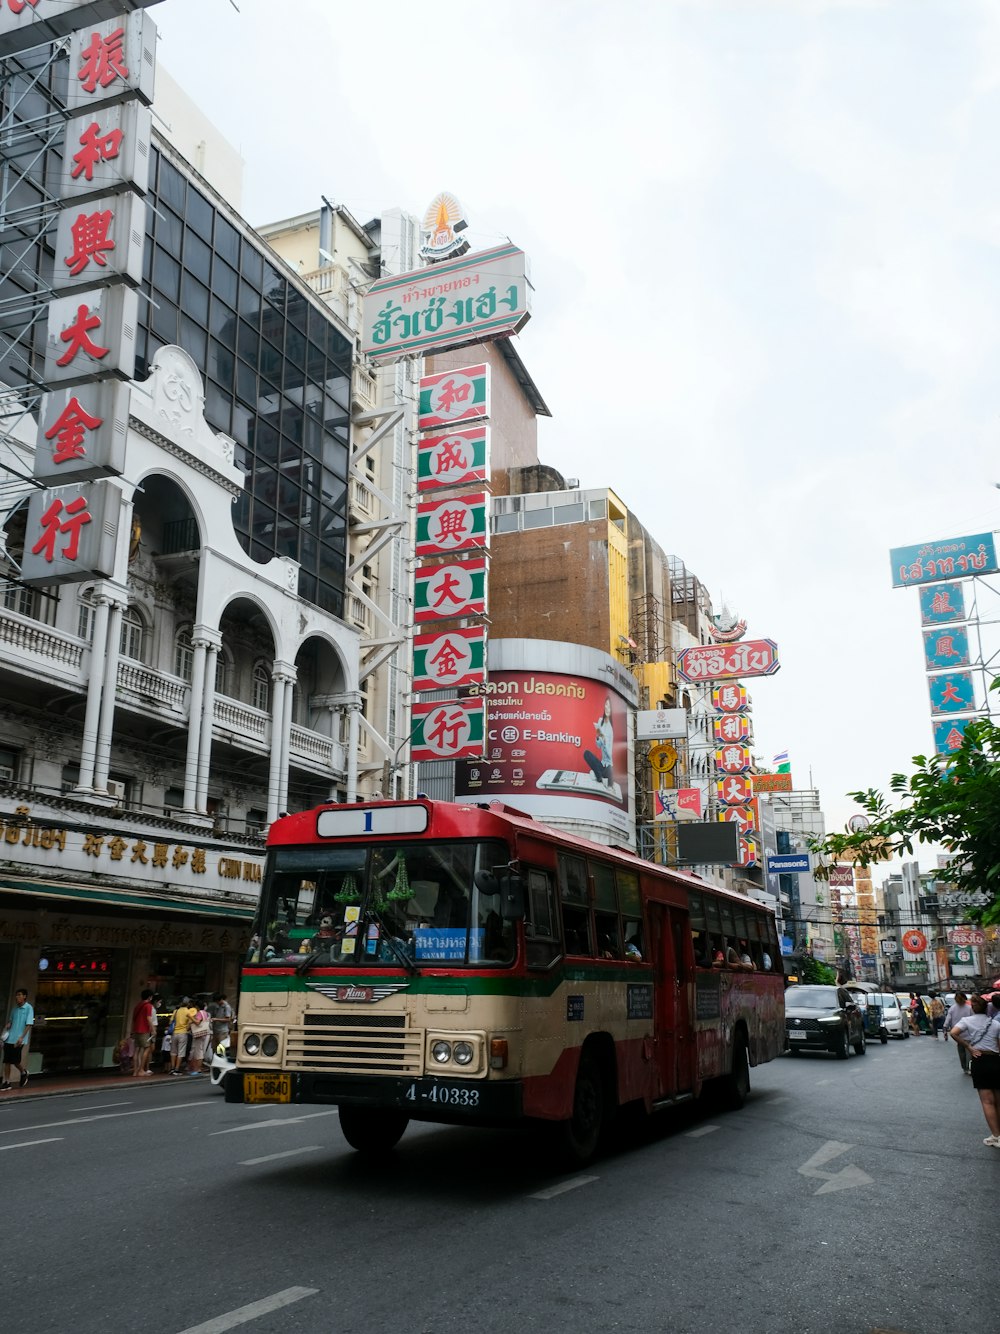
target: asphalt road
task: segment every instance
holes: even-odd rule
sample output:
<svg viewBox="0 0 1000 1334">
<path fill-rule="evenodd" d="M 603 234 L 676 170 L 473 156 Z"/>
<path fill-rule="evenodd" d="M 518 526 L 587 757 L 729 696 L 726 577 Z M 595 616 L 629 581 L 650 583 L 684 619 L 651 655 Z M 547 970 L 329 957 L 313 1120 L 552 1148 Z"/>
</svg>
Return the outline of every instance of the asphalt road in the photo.
<svg viewBox="0 0 1000 1334">
<path fill-rule="evenodd" d="M 217 1334 L 233 1328 L 252 1334 L 434 1334 L 637 1331 L 947 1334 L 996 1328 L 996 1204 L 1000 1196 L 1000 1151 L 981 1145 L 987 1131 L 970 1078 L 961 1075 L 954 1046 L 922 1037 L 870 1048 L 865 1058 L 785 1057 L 752 1073 L 752 1096 L 741 1113 L 675 1115 L 576 1175 L 554 1175 L 536 1141 L 526 1134 L 411 1126 L 396 1152 L 373 1167 L 347 1148 L 332 1109 L 228 1106 L 203 1080 L 166 1081 L 136 1089 L 116 1084 L 105 1093 L 0 1104 L 0 1179 L 4 1213 L 0 1318 L 15 1334 L 73 1330 L 75 1334 Z"/>
</svg>

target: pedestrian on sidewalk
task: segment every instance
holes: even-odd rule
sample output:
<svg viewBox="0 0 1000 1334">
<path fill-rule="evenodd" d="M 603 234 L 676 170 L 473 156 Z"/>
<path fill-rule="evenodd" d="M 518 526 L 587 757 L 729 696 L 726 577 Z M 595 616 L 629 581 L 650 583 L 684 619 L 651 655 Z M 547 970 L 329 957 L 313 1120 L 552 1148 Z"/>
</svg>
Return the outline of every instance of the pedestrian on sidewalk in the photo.
<svg viewBox="0 0 1000 1334">
<path fill-rule="evenodd" d="M 212 1021 L 212 1034 L 211 1043 L 213 1053 L 220 1044 L 231 1036 L 231 1029 L 234 1016 L 233 1009 L 224 993 L 215 993 L 213 1000 L 207 1008 Z"/>
<path fill-rule="evenodd" d="M 973 1014 L 961 1020 L 951 1031 L 952 1039 L 965 1045 L 970 1055 L 973 1083 L 979 1095 L 983 1111 L 990 1133 L 983 1141 L 984 1145 L 1000 1150 L 1000 1019 L 987 1016 L 987 1004 L 981 996 L 973 996 L 970 1002 Z"/>
<path fill-rule="evenodd" d="M 930 1016 L 936 1041 L 940 1034 L 943 1040 L 947 1040 L 944 1030 L 946 1011 L 944 1003 L 937 993 L 931 993 Z"/>
<path fill-rule="evenodd" d="M 28 1083 L 29 1075 L 26 1065 L 31 1033 L 34 1022 L 34 1011 L 28 1000 L 27 989 L 19 988 L 15 993 L 14 1003 L 4 1029 L 3 1046 L 3 1080 L 0 1084 L 0 1090 L 11 1089 L 11 1070 L 16 1069 L 19 1074 L 19 1087 L 24 1088 Z"/>
<path fill-rule="evenodd" d="M 206 1009 L 200 1007 L 196 1010 L 190 1026 L 191 1042 L 191 1048 L 188 1075 L 200 1075 L 205 1073 L 204 1066 L 205 1054 L 212 1027 L 210 1015 Z"/>
<path fill-rule="evenodd" d="M 945 1032 L 946 1040 L 951 1031 L 961 1020 L 971 1016 L 973 1012 L 966 993 L 957 990 L 953 1003 L 949 1008 L 945 1020 Z M 962 1043 L 956 1042 L 962 1071 L 967 1074 L 971 1073 L 969 1069 L 969 1057 L 967 1049 Z"/>
<path fill-rule="evenodd" d="M 182 1071 L 181 1067 L 187 1055 L 190 1035 L 190 1027 L 196 1011 L 189 997 L 185 996 L 173 1013 L 171 1021 L 172 1027 L 170 1057 L 170 1075 L 180 1075 Z"/>
<path fill-rule="evenodd" d="M 131 1023 L 131 1033 L 133 1045 L 132 1077 L 151 1075 L 150 1063 L 156 1031 L 157 1021 L 152 999 L 153 992 L 147 988 L 141 992 L 140 1000 L 133 1009 Z"/>
</svg>

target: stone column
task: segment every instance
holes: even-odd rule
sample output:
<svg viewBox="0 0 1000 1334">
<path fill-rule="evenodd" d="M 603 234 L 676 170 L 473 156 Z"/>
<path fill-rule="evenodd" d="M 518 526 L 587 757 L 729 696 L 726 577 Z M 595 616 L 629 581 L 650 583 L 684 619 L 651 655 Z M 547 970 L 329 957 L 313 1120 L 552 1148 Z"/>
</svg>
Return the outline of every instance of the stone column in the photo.
<svg viewBox="0 0 1000 1334">
<path fill-rule="evenodd" d="M 194 814 L 197 810 L 197 781 L 201 742 L 201 730 L 208 640 L 200 636 L 192 636 L 193 656 L 190 690 L 188 733 L 185 773 L 183 810 Z"/>
<path fill-rule="evenodd" d="M 104 594 L 94 596 L 93 629 L 90 652 L 90 669 L 84 725 L 80 756 L 80 771 L 77 790 L 89 792 L 93 790 L 96 759 L 98 730 L 102 696 L 104 688 L 104 672 L 108 638 L 109 600 Z"/>
<path fill-rule="evenodd" d="M 290 733 L 293 720 L 293 696 L 295 677 L 285 679 L 283 686 L 285 696 L 284 711 L 284 725 L 282 733 L 282 754 L 280 768 L 279 811 L 288 809 L 288 790 L 290 759 Z"/>
<path fill-rule="evenodd" d="M 109 608 L 106 652 L 103 676 L 103 686 L 98 729 L 93 787 L 96 791 L 106 792 L 110 766 L 111 745 L 116 701 L 122 619 L 125 606 L 121 601 L 109 597 Z"/>
<path fill-rule="evenodd" d="M 198 639 L 206 644 L 197 769 L 196 798 L 196 808 L 199 814 L 207 814 L 207 795 L 214 716 L 215 684 L 216 669 L 221 642 L 221 636 L 199 625 L 195 630 Z"/>
<path fill-rule="evenodd" d="M 290 689 L 286 692 L 285 686 L 295 680 L 295 669 L 290 664 L 275 662 L 272 671 L 272 699 L 270 741 L 270 762 L 267 807 L 267 820 L 270 825 L 284 809 L 282 793 L 287 800 L 288 731 L 290 726 Z"/>
</svg>

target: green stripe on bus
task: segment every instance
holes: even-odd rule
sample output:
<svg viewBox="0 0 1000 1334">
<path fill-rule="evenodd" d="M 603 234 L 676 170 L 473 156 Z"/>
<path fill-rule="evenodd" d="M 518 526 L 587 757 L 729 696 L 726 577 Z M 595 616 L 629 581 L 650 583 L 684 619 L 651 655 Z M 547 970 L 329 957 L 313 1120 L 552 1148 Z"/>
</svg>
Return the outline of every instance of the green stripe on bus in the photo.
<svg viewBox="0 0 1000 1334">
<path fill-rule="evenodd" d="M 598 968 L 578 965 L 565 968 L 558 974 L 534 978 L 489 977 L 472 977 L 465 979 L 419 975 L 407 979 L 407 993 L 413 995 L 470 995 L 550 996 L 563 984 L 594 982 L 618 982 L 651 983 L 653 971 L 620 968 Z M 311 992 L 313 988 L 305 977 L 256 975 L 245 971 L 242 978 L 241 988 L 244 993 L 274 994 L 284 992 Z M 377 985 L 381 979 L 372 975 L 336 974 L 324 973 L 319 980 L 326 986 L 350 986 L 363 987 Z"/>
</svg>

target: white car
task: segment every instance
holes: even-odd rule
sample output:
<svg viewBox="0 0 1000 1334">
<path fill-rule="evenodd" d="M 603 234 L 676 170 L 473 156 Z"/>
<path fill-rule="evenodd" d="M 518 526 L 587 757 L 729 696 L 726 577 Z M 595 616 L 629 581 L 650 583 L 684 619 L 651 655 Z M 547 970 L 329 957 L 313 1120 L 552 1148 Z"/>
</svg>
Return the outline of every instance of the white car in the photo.
<svg viewBox="0 0 1000 1334">
<path fill-rule="evenodd" d="M 889 1037 L 896 1038 L 908 1038 L 910 1034 L 908 1016 L 903 1012 L 897 997 L 889 993 L 879 993 L 878 1002 L 882 1011 L 882 1022 Z"/>
<path fill-rule="evenodd" d="M 219 1091 L 224 1092 L 226 1078 L 231 1071 L 235 1069 L 235 1055 L 231 1053 L 231 1038 L 227 1037 L 217 1044 L 212 1054 L 210 1073 L 211 1087 Z"/>
</svg>

